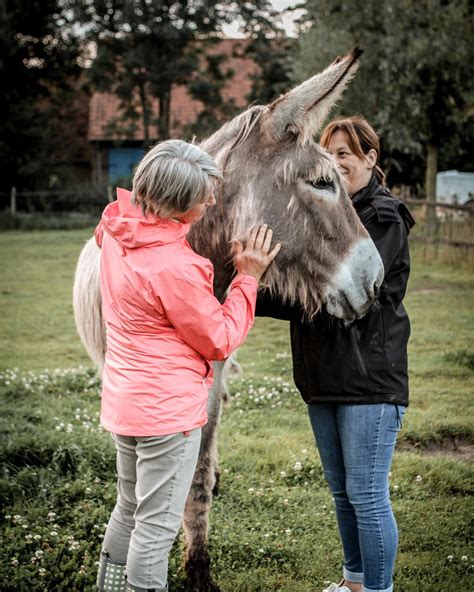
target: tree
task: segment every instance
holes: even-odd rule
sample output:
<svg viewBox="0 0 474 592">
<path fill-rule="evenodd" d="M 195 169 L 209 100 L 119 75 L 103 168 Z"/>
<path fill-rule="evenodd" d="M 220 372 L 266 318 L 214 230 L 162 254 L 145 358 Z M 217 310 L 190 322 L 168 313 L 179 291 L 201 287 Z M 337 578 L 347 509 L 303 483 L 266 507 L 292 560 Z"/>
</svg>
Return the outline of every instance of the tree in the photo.
<svg viewBox="0 0 474 592">
<path fill-rule="evenodd" d="M 120 98 L 122 109 L 122 121 L 134 122 L 135 126 L 142 125 L 145 145 L 150 143 L 152 126 L 157 126 L 159 138 L 168 137 L 170 132 L 170 104 L 172 87 L 176 84 L 186 85 L 193 97 L 202 100 L 208 108 L 202 116 L 210 127 L 217 113 L 225 107 L 219 94 L 230 72 L 223 72 L 221 68 L 222 59 L 208 50 L 218 41 L 224 25 L 239 17 L 251 28 L 253 19 L 267 20 L 272 13 L 270 3 L 266 0 L 256 0 L 244 3 L 236 2 L 218 3 L 207 0 L 184 1 L 160 0 L 77 0 L 76 5 L 76 14 L 83 24 L 85 35 L 96 43 L 97 53 L 91 72 L 93 83 L 100 89 L 112 92 Z M 152 99 L 157 99 L 159 107 L 158 117 L 152 112 Z M 207 60 L 208 68 L 202 67 Z"/>
<path fill-rule="evenodd" d="M 474 58 L 471 41 L 473 34 L 473 18 L 468 0 L 354 0 L 348 3 L 325 0 L 310 0 L 306 4 L 308 12 L 302 27 L 296 59 L 295 78 L 302 79 L 339 53 L 344 53 L 351 45 L 358 44 L 365 50 L 360 71 L 345 95 L 342 108 L 347 114 L 357 112 L 367 117 L 382 136 L 384 146 L 390 157 L 389 165 L 400 170 L 405 163 L 420 161 L 425 165 L 425 191 L 428 198 L 434 198 L 438 151 L 446 144 L 463 144 L 466 128 L 473 129 L 468 121 L 472 116 L 472 86 Z M 411 180 L 409 171 L 403 171 L 403 175 Z"/>
<path fill-rule="evenodd" d="M 275 35 L 270 36 L 260 33 L 251 40 L 245 51 L 245 55 L 253 59 L 259 66 L 259 72 L 253 76 L 252 87 L 251 92 L 247 98 L 249 102 L 256 102 L 266 104 L 271 102 L 284 92 L 288 91 L 291 83 L 291 50 L 292 40 L 288 39 L 281 31 L 277 31 Z"/>
<path fill-rule="evenodd" d="M 72 32 L 71 14 L 67 9 L 66 3 L 59 0 L 47 0 L 40 2 L 29 0 L 8 0 L 0 4 L 0 82 L 2 89 L 0 96 L 0 164 L 1 186 L 5 190 L 13 185 L 23 188 L 34 188 L 47 183 L 51 168 L 52 128 L 73 88 L 81 72 L 80 62 L 81 48 Z M 71 138 L 56 138 L 57 141 L 71 142 Z"/>
<path fill-rule="evenodd" d="M 241 54 L 249 57 L 258 65 L 259 70 L 252 78 L 252 89 L 247 98 L 249 102 L 256 102 L 264 104 L 271 102 L 281 94 L 289 89 L 291 81 L 291 65 L 292 55 L 291 50 L 292 40 L 288 38 L 280 22 L 280 15 L 274 9 L 252 10 L 248 3 L 241 3 L 242 31 L 248 40 Z"/>
</svg>

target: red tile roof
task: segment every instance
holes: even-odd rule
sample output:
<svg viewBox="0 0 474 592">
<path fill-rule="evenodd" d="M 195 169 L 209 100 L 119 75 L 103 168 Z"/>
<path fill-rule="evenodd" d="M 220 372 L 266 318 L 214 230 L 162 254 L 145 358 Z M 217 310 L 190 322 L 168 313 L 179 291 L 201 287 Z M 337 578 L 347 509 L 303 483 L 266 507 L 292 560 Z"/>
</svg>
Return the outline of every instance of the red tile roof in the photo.
<svg viewBox="0 0 474 592">
<path fill-rule="evenodd" d="M 248 41 L 243 39 L 224 39 L 211 49 L 212 53 L 228 55 L 227 59 L 223 62 L 222 67 L 233 71 L 234 75 L 227 83 L 221 94 L 225 100 L 233 99 L 237 107 L 245 107 L 247 103 L 247 96 L 251 90 L 252 82 L 251 76 L 258 72 L 258 65 L 248 57 L 239 57 Z M 92 141 L 100 141 L 124 139 L 140 141 L 144 139 L 143 127 L 139 121 L 136 129 L 119 132 L 113 129 L 113 123 L 120 115 L 119 100 L 114 94 L 96 92 L 91 97 L 89 107 L 89 116 L 88 139 Z M 203 109 L 203 103 L 190 97 L 185 87 L 181 85 L 176 85 L 172 87 L 171 100 L 171 136 L 177 137 L 185 126 L 194 122 L 197 116 Z M 157 117 L 159 111 L 158 102 L 155 98 L 152 102 L 153 116 Z M 156 127 L 154 125 L 150 130 L 151 139 L 156 139 L 157 135 Z"/>
</svg>

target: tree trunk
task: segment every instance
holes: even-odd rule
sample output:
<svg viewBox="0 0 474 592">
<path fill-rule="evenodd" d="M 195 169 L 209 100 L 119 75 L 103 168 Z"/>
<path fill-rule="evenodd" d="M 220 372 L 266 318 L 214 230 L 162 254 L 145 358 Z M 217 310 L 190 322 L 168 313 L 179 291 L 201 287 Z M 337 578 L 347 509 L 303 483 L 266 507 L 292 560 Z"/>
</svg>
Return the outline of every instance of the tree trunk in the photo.
<svg viewBox="0 0 474 592">
<path fill-rule="evenodd" d="M 146 96 L 145 87 L 142 83 L 139 87 L 139 92 L 140 100 L 142 111 L 142 118 L 144 137 L 144 146 L 147 150 L 149 148 L 150 140 L 150 133 L 149 129 L 150 125 L 150 106 Z"/>
<path fill-rule="evenodd" d="M 425 184 L 426 191 L 427 213 L 427 230 L 429 235 L 431 236 L 435 234 L 437 226 L 437 221 L 435 204 L 436 200 L 436 180 L 438 161 L 438 147 L 430 142 L 427 147 L 427 158 Z"/>
<path fill-rule="evenodd" d="M 161 94 L 160 99 L 160 116 L 159 121 L 160 135 L 160 139 L 166 139 L 170 137 L 171 103 L 171 87 Z"/>
</svg>

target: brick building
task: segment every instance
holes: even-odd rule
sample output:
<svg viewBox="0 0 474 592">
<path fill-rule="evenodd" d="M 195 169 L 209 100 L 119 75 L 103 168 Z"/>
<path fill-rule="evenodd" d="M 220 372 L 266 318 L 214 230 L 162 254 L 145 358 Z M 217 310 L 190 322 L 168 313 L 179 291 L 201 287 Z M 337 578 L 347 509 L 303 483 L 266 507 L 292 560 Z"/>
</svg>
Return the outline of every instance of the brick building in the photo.
<svg viewBox="0 0 474 592">
<path fill-rule="evenodd" d="M 140 159 L 143 153 L 144 134 L 142 125 L 138 124 L 132 132 L 118 132 L 113 123 L 120 115 L 118 98 L 112 94 L 95 92 L 91 97 L 89 107 L 88 138 L 93 147 L 92 179 L 96 183 L 114 182 L 119 179 L 129 177 L 135 165 Z M 232 100 L 237 107 L 244 108 L 248 102 L 247 97 L 251 90 L 252 76 L 258 72 L 258 65 L 249 58 L 241 56 L 246 40 L 238 39 L 223 39 L 211 50 L 227 57 L 221 67 L 233 70 L 234 75 L 228 82 L 222 92 L 223 100 Z M 184 86 L 178 85 L 172 87 L 171 100 L 171 137 L 180 137 L 186 127 L 194 122 L 204 106 L 201 102 L 191 98 Z M 153 116 L 156 120 L 159 115 L 158 101 L 154 100 L 152 106 Z M 150 129 L 151 143 L 158 138 L 156 126 Z"/>
</svg>

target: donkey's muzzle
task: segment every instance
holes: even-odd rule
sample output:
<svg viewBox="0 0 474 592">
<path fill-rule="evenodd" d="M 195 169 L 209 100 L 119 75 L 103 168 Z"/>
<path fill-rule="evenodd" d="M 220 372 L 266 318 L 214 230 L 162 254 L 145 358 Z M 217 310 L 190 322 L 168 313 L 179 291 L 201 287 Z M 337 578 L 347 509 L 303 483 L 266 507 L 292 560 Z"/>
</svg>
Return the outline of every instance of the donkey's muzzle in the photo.
<svg viewBox="0 0 474 592">
<path fill-rule="evenodd" d="M 360 240 L 352 247 L 338 267 L 333 277 L 323 294 L 324 301 L 328 312 L 335 317 L 348 321 L 354 320 L 363 316 L 374 301 L 378 294 L 384 277 L 384 267 L 380 256 L 372 240 L 366 237 Z"/>
</svg>

